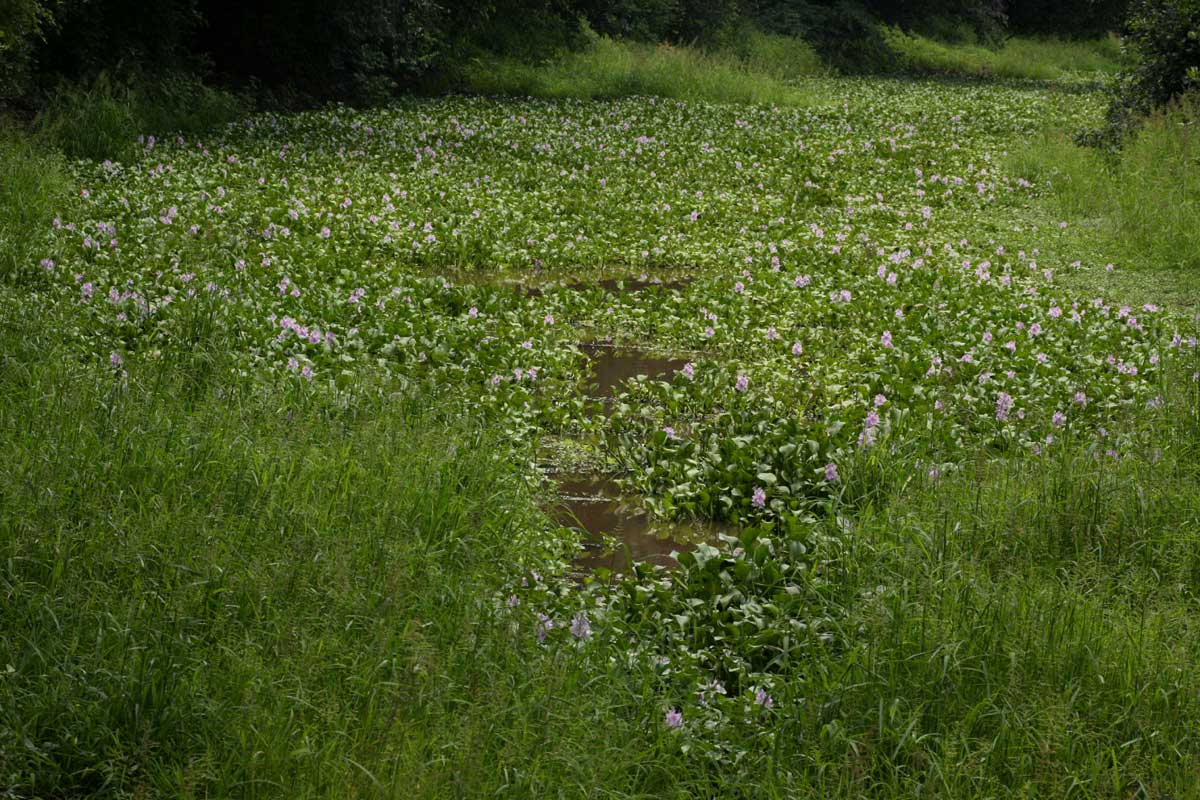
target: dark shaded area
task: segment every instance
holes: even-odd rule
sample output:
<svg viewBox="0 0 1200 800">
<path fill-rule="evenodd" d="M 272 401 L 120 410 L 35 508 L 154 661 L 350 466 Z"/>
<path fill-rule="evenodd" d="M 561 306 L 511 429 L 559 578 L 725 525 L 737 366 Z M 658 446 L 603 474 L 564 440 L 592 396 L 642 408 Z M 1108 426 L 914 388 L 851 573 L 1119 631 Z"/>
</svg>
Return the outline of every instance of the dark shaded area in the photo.
<svg viewBox="0 0 1200 800">
<path fill-rule="evenodd" d="M 177 71 L 196 74 L 225 87 L 244 89 L 275 101 L 296 104 L 332 100 L 373 103 L 416 85 L 451 86 L 464 65 L 481 54 L 495 53 L 537 59 L 582 44 L 586 28 L 612 36 L 655 42 L 722 44 L 734 40 L 746 24 L 808 39 L 833 66 L 851 71 L 885 68 L 890 58 L 877 30 L 880 21 L 940 37 L 996 41 L 1007 31 L 1087 37 L 1113 28 L 1121 17 L 1127 0 L 768 0 L 345 0 L 334 3 L 312 0 L 166 0 L 150 3 L 130 0 L 8 0 L 0 10 L 0 98 L 14 98 L 63 80 L 85 81 L 104 71 L 129 76 L 156 76 Z M 1176 6 L 1191 0 L 1170 0 Z"/>
</svg>

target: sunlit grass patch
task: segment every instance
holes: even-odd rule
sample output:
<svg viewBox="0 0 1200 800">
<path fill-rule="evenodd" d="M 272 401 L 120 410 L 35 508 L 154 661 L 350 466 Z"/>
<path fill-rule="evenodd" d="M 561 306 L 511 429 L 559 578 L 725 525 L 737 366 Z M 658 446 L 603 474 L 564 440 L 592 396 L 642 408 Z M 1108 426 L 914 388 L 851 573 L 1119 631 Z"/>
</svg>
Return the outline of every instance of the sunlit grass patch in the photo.
<svg viewBox="0 0 1200 800">
<path fill-rule="evenodd" d="M 758 34 L 745 38 L 738 50 L 709 53 L 692 47 L 621 42 L 597 36 L 586 50 L 568 53 L 541 65 L 510 59 L 487 59 L 471 67 L 466 78 L 471 89 L 482 94 L 503 94 L 555 98 L 598 99 L 642 95 L 726 103 L 804 105 L 812 101 L 812 93 L 788 81 L 824 73 L 812 49 L 799 39 Z"/>
<path fill-rule="evenodd" d="M 1023 79 L 1049 80 L 1089 77 L 1097 78 L 1114 74 L 1119 65 L 1119 50 L 1114 38 L 1091 41 L 1074 41 L 1045 38 L 1013 37 L 994 47 L 968 43 L 947 43 L 891 27 L 883 27 L 883 39 L 896 54 L 900 65 L 903 69 L 919 73 Z"/>
</svg>

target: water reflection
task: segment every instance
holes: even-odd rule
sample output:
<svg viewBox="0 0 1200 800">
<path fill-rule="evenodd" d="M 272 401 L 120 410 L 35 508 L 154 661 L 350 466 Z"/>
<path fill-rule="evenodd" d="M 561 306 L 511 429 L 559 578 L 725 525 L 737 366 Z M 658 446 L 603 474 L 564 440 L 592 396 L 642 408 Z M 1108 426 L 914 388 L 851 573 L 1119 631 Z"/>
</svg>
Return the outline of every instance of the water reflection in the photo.
<svg viewBox="0 0 1200 800">
<path fill-rule="evenodd" d="M 583 536 L 583 549 L 575 563 L 580 570 L 589 572 L 604 568 L 614 573 L 626 573 L 634 562 L 645 562 L 671 568 L 678 565 L 672 553 L 689 551 L 697 542 L 714 540 L 717 529 L 709 525 L 666 522 L 654 518 L 637 504 L 622 496 L 618 488 L 609 480 L 601 477 L 573 475 L 559 479 L 560 500 L 554 511 L 555 520 L 563 526 L 579 530 Z"/>
</svg>

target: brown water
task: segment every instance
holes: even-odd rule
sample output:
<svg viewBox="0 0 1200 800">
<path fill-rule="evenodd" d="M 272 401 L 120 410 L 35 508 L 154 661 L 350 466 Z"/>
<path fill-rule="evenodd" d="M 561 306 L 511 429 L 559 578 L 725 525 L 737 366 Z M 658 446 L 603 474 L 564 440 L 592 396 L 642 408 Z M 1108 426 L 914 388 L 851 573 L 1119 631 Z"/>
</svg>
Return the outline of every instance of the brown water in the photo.
<svg viewBox="0 0 1200 800">
<path fill-rule="evenodd" d="M 714 539 L 717 529 L 696 524 L 669 523 L 654 519 L 643 508 L 621 496 L 618 488 L 608 479 L 583 476 L 570 476 L 559 480 L 561 499 L 555 510 L 555 519 L 561 525 L 579 530 L 583 536 L 583 550 L 574 562 L 581 571 L 592 572 L 603 568 L 615 573 L 627 573 L 634 562 L 645 562 L 671 568 L 678 565 L 671 553 L 689 551 L 697 542 Z"/>
<path fill-rule="evenodd" d="M 657 378 L 670 379 L 674 372 L 680 369 L 687 363 L 684 359 L 652 354 L 637 349 L 619 348 L 604 345 L 591 344 L 580 347 L 591 360 L 591 384 L 595 387 L 590 396 L 605 398 L 611 398 L 616 394 L 619 386 L 626 380 L 642 375 L 652 379 Z"/>
</svg>

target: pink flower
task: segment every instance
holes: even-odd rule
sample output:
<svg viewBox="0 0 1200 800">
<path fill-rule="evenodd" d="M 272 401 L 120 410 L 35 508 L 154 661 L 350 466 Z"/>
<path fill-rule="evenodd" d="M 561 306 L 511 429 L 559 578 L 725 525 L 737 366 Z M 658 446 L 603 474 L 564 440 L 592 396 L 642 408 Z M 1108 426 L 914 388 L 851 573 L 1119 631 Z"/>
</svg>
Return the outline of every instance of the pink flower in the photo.
<svg viewBox="0 0 1200 800">
<path fill-rule="evenodd" d="M 477 307 L 473 306 L 468 310 L 468 317 L 473 319 L 478 317 L 478 311 Z"/>
<path fill-rule="evenodd" d="M 874 405 L 877 407 L 881 407 L 888 402 L 886 396 L 880 393 L 875 395 L 874 400 Z"/>
<path fill-rule="evenodd" d="M 665 723 L 669 728 L 676 729 L 680 728 L 683 723 L 683 715 L 679 710 L 672 708 L 667 711 L 665 715 Z"/>
</svg>

